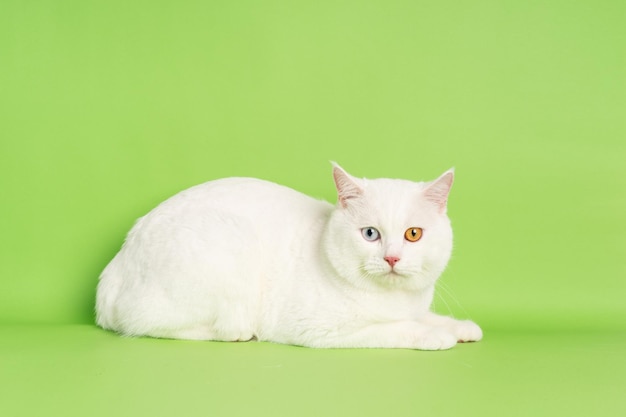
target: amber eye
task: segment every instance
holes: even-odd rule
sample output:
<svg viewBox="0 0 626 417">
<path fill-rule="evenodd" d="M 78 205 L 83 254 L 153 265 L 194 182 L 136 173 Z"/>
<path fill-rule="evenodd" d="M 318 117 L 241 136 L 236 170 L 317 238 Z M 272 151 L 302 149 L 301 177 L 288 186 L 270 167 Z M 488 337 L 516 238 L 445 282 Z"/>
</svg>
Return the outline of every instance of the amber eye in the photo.
<svg viewBox="0 0 626 417">
<path fill-rule="evenodd" d="M 417 242 L 422 237 L 423 231 L 421 228 L 415 227 L 407 229 L 404 235 L 405 239 L 410 242 Z"/>
</svg>

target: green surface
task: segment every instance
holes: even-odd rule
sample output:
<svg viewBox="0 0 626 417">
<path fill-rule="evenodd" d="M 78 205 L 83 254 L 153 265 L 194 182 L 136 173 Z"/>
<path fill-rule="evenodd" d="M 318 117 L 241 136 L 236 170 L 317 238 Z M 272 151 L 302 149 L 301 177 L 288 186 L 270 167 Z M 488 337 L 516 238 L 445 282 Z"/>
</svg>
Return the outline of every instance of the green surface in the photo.
<svg viewBox="0 0 626 417">
<path fill-rule="evenodd" d="M 622 416 L 626 413 L 624 348 L 626 335 L 591 332 L 580 333 L 493 331 L 482 343 L 468 344 L 446 352 L 423 352 L 404 350 L 319 350 L 261 343 L 230 343 L 124 339 L 87 325 L 62 327 L 12 327 L 4 329 L 8 338 L 1 347 L 2 359 L 12 364 L 2 370 L 3 377 L 10 381 L 1 392 L 0 412 L 13 405 L 5 416 L 109 416 L 113 415 L 194 416 L 220 415 L 375 416 L 389 415 L 402 416 Z"/>
<path fill-rule="evenodd" d="M 444 1 L 399 0 L 290 2 L 286 1 L 2 1 L 0 10 L 0 415 L 235 415 L 240 412 L 279 415 L 317 415 L 334 407 L 336 415 L 607 415 L 624 415 L 626 328 L 626 2 L 619 0 L 547 1 L 488 0 Z M 284 184 L 316 197 L 335 200 L 329 160 L 337 161 L 355 176 L 432 179 L 453 165 L 457 174 L 449 205 L 456 237 L 453 258 L 441 281 L 435 307 L 440 312 L 472 318 L 485 328 L 485 341 L 444 352 L 313 350 L 267 344 L 214 344 L 119 338 L 93 327 L 93 301 L 98 274 L 117 251 L 134 220 L 177 191 L 208 180 L 226 176 L 255 176 Z"/>
</svg>

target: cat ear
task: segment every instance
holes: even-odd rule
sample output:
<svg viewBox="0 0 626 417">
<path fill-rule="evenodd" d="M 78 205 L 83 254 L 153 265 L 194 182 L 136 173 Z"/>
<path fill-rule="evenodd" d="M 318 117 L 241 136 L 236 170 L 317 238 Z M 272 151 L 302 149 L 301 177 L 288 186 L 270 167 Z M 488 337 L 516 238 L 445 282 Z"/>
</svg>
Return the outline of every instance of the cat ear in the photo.
<svg viewBox="0 0 626 417">
<path fill-rule="evenodd" d="M 426 199 L 436 204 L 439 208 L 441 213 L 445 213 L 446 211 L 447 199 L 454 180 L 454 167 L 444 173 L 437 179 L 428 184 L 428 185 L 424 191 L 424 195 Z"/>
<path fill-rule="evenodd" d="M 333 175 L 338 195 L 339 202 L 343 208 L 346 208 L 350 199 L 358 198 L 363 192 L 358 180 L 350 175 L 337 164 L 333 162 Z"/>
</svg>

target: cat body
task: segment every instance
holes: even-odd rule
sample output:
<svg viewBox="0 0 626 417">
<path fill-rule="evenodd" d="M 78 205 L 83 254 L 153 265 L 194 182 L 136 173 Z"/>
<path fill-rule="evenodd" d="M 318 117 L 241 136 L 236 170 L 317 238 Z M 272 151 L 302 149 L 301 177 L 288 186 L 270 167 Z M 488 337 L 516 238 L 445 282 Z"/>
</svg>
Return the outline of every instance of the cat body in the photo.
<svg viewBox="0 0 626 417">
<path fill-rule="evenodd" d="M 437 279 L 447 264 L 452 248 L 452 233 L 446 213 L 446 203 L 453 176 L 451 170 L 432 183 L 416 183 L 402 180 L 380 179 L 372 180 L 356 179 L 336 165 L 333 172 L 339 200 L 336 206 L 312 198 L 280 185 L 251 178 L 231 178 L 213 181 L 188 189 L 167 200 L 138 221 L 129 233 L 123 247 L 102 273 L 97 291 L 96 320 L 100 326 L 126 335 L 201 340 L 244 341 L 253 339 L 314 347 L 377 347 L 431 349 L 447 349 L 462 341 L 480 340 L 482 332 L 475 323 L 437 315 L 429 311 Z"/>
</svg>

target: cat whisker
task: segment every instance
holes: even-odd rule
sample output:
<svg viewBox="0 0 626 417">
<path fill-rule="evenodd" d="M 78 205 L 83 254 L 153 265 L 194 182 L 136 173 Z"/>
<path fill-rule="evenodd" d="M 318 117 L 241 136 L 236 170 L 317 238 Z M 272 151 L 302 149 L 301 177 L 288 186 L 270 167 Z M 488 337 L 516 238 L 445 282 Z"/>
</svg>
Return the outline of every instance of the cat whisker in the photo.
<svg viewBox="0 0 626 417">
<path fill-rule="evenodd" d="M 469 314 L 459 301 L 457 297 L 455 296 L 453 292 L 446 284 L 446 283 L 441 280 L 437 281 L 437 288 L 442 290 L 447 296 L 451 298 L 453 302 L 457 305 L 465 316 L 465 317 L 470 318 Z M 451 316 L 453 313 L 449 305 L 445 300 L 441 293 L 442 292 L 437 292 L 438 296 L 446 305 Z"/>
</svg>

